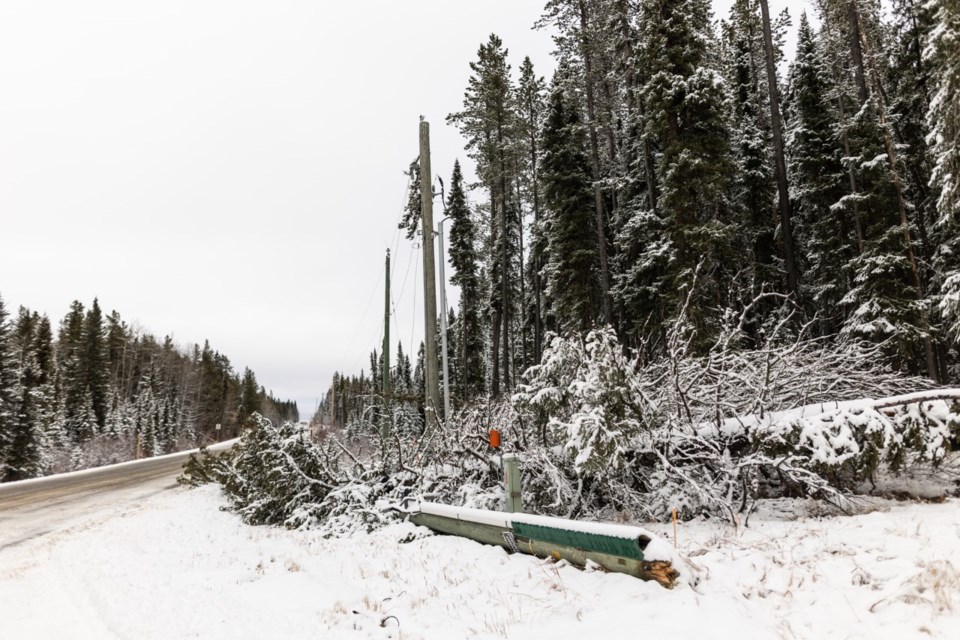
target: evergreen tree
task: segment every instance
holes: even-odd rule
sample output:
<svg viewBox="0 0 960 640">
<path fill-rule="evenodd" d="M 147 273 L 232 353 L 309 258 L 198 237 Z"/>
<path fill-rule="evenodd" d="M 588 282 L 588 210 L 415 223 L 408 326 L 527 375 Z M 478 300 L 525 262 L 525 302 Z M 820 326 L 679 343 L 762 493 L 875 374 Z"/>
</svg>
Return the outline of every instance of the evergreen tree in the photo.
<svg viewBox="0 0 960 640">
<path fill-rule="evenodd" d="M 33 331 L 26 336 L 27 341 L 21 345 L 20 354 L 17 407 L 12 441 L 6 462 L 6 480 L 20 480 L 41 476 L 44 468 L 45 436 L 41 420 L 43 416 L 43 398 L 40 388 L 40 370 L 33 347 Z"/>
<path fill-rule="evenodd" d="M 603 322 L 612 325 L 613 321 L 610 293 L 611 274 L 607 231 L 609 217 L 616 218 L 616 192 L 605 193 L 605 182 L 617 184 L 617 143 L 614 128 L 619 103 L 606 78 L 613 69 L 613 51 L 609 45 L 614 39 L 611 29 L 614 22 L 611 14 L 614 8 L 610 0 L 548 0 L 540 24 L 552 23 L 558 31 L 555 41 L 561 66 L 567 66 L 568 71 L 555 79 L 569 83 L 565 88 L 568 96 L 581 95 L 587 138 L 591 173 L 599 271 L 598 280 Z M 602 146 L 600 137 L 603 133 L 607 143 Z"/>
<path fill-rule="evenodd" d="M 804 13 L 800 20 L 796 54 L 789 71 L 789 89 L 785 103 L 787 127 L 786 137 L 793 204 L 797 216 L 798 246 L 802 264 L 801 299 L 805 301 L 809 316 L 818 315 L 820 334 L 832 334 L 838 332 L 844 319 L 840 301 L 850 288 L 845 269 L 855 250 L 852 225 L 843 207 L 833 207 L 846 193 L 846 176 L 840 161 L 840 142 L 837 137 L 838 115 L 830 97 L 833 87 L 819 41 Z"/>
<path fill-rule="evenodd" d="M 485 374 L 483 357 L 484 337 L 481 315 L 482 305 L 476 223 L 467 202 L 460 165 L 456 160 L 451 179 L 451 186 L 446 205 L 446 214 L 451 220 L 449 255 L 453 272 L 450 281 L 460 289 L 460 332 L 459 341 L 460 349 L 455 359 L 461 384 L 462 401 L 467 402 L 484 391 Z"/>
<path fill-rule="evenodd" d="M 495 397 L 501 393 L 501 381 L 506 388 L 510 389 L 511 353 L 512 337 L 511 332 L 514 304 L 512 293 L 514 284 L 513 269 L 518 253 L 516 242 L 518 238 L 519 211 L 511 186 L 516 181 L 510 171 L 517 166 L 512 157 L 515 152 L 516 114 L 506 49 L 498 36 L 491 34 L 487 42 L 479 47 L 477 61 L 469 63 L 472 73 L 465 93 L 462 111 L 448 115 L 447 122 L 458 127 L 467 141 L 467 152 L 476 163 L 478 176 L 489 192 L 488 274 L 490 279 L 491 347 L 491 389 Z"/>
<path fill-rule="evenodd" d="M 935 18 L 937 25 L 928 38 L 927 55 L 933 68 L 935 93 L 932 98 L 928 115 L 928 124 L 931 131 L 930 140 L 935 167 L 932 183 L 937 193 L 937 211 L 941 221 L 946 217 L 956 218 L 960 213 L 960 8 L 954 0 L 933 0 L 929 6 L 935 9 Z"/>
<path fill-rule="evenodd" d="M 930 237 L 930 228 L 936 221 L 936 199 L 929 186 L 932 169 L 926 141 L 930 131 L 926 117 L 932 98 L 931 86 L 933 67 L 930 61 L 923 57 L 923 47 L 933 28 L 933 16 L 924 0 L 893 0 L 889 40 L 889 65 L 884 80 L 893 132 L 903 170 L 904 187 L 914 205 L 912 218 L 920 241 L 921 273 L 925 287 L 929 281 L 928 261 L 932 258 L 933 247 Z"/>
<path fill-rule="evenodd" d="M 18 399 L 19 395 L 17 362 L 15 358 L 11 327 L 2 297 L 0 297 L 0 480 L 6 475 L 8 462 L 14 442 L 18 424 Z"/>
<path fill-rule="evenodd" d="M 98 431 L 105 425 L 109 392 L 108 386 L 109 378 L 109 354 L 106 345 L 102 314 L 97 298 L 93 300 L 93 304 L 84 317 L 82 332 L 83 348 L 82 359 L 82 373 L 93 410 Z M 94 434 L 87 434 L 88 437 Z"/>
<path fill-rule="evenodd" d="M 244 426 L 250 426 L 254 423 L 253 415 L 263 411 L 261 395 L 254 373 L 247 367 L 244 371 L 242 382 L 241 403 L 241 421 Z"/>
<path fill-rule="evenodd" d="M 933 301 L 950 324 L 949 333 L 953 342 L 960 342 L 960 7 L 954 0 L 935 0 L 929 4 L 937 26 L 929 35 L 926 45 L 926 58 L 931 66 L 933 94 L 927 116 L 929 131 L 930 152 L 934 165 L 931 180 L 936 207 L 935 239 L 937 246 L 935 265 L 938 276 L 932 287 Z"/>
<path fill-rule="evenodd" d="M 696 280 L 698 286 L 691 293 L 688 318 L 697 332 L 695 346 L 705 348 L 718 330 L 719 309 L 724 306 L 730 283 L 742 265 L 742 252 L 735 246 L 741 240 L 729 196 L 734 169 L 726 117 L 726 83 L 711 63 L 717 55 L 710 27 L 710 3 L 706 0 L 680 0 L 668 3 L 657 0 L 644 0 L 641 6 L 644 44 L 640 62 L 648 75 L 641 89 L 648 133 L 658 140 L 661 149 L 656 166 L 661 191 L 657 215 L 637 221 L 635 235 L 649 239 L 637 260 L 655 267 L 648 270 L 656 280 L 636 284 L 644 289 L 652 290 L 659 303 L 653 308 L 641 309 L 631 319 L 636 327 L 648 325 L 660 326 L 679 310 L 681 301 Z M 700 263 L 705 277 L 693 277 Z"/>
<path fill-rule="evenodd" d="M 546 93 L 544 79 L 536 75 L 531 59 L 526 57 L 521 65 L 520 76 L 516 92 L 517 114 L 517 131 L 522 149 L 518 154 L 522 192 L 534 219 L 530 229 L 531 241 L 527 269 L 530 281 L 531 296 L 528 309 L 524 310 L 526 325 L 532 326 L 533 361 L 539 362 L 542 352 L 544 336 L 542 310 L 542 298 L 544 286 L 541 277 L 543 252 L 545 243 L 541 230 L 541 192 L 539 158 L 540 152 L 540 138 Z"/>
<path fill-rule="evenodd" d="M 564 310 L 560 323 L 560 329 L 586 331 L 601 317 L 598 296 L 599 282 L 596 219 L 592 212 L 593 198 L 589 160 L 584 150 L 580 117 L 575 107 L 567 103 L 561 86 L 554 82 L 543 132 L 542 180 L 544 187 L 544 200 L 550 221 L 547 233 L 550 261 L 545 268 L 547 276 L 547 291 L 557 307 Z"/>
<path fill-rule="evenodd" d="M 900 367 L 919 373 L 925 358 L 929 376 L 937 375 L 927 314 L 914 243 L 914 232 L 908 220 L 908 211 L 913 210 L 901 177 L 904 173 L 896 152 L 887 96 L 881 83 L 885 61 L 875 53 L 885 46 L 879 7 L 861 0 L 820 0 L 825 48 L 831 68 L 839 71 L 836 90 L 840 107 L 844 160 L 851 176 L 849 193 L 836 204 L 853 213 L 858 243 L 858 255 L 848 263 L 852 286 L 841 302 L 846 308 L 846 321 L 842 331 L 845 335 L 885 343 Z M 847 103 L 859 108 L 846 108 Z"/>
<path fill-rule="evenodd" d="M 771 122 L 766 108 L 766 75 L 761 64 L 764 58 L 761 26 L 756 3 L 749 0 L 737 0 L 732 7 L 729 20 L 723 25 L 726 80 L 732 95 L 732 116 L 730 124 L 736 163 L 733 197 L 742 219 L 741 226 L 751 254 L 749 262 L 757 285 L 764 283 L 776 284 L 781 289 L 782 274 L 779 269 L 774 233 L 776 221 L 772 207 L 776 197 L 773 159 L 771 155 Z"/>
<path fill-rule="evenodd" d="M 60 395 L 60 402 L 63 419 L 63 428 L 66 436 L 76 443 L 91 437 L 93 431 L 88 431 L 84 422 L 87 396 L 87 386 L 83 366 L 83 341 L 84 307 L 79 301 L 74 301 L 68 313 L 61 322 L 57 344 L 57 357 L 61 390 Z"/>
</svg>

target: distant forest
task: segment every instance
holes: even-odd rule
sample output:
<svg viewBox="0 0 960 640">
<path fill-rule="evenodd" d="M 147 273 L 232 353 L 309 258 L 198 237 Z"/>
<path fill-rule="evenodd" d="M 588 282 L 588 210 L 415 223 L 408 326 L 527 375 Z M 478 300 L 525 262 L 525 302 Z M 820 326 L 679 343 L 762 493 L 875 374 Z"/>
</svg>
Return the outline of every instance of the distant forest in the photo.
<svg viewBox="0 0 960 640">
<path fill-rule="evenodd" d="M 547 81 L 525 57 L 514 72 L 505 43 L 495 34 L 479 46 L 460 110 L 446 118 L 467 140 L 465 152 L 476 165 L 477 183 L 466 184 L 458 164 L 445 182 L 443 213 L 450 218 L 449 255 L 461 303 L 449 313 L 452 394 L 456 408 L 512 396 L 530 367 L 541 362 L 550 335 L 583 336 L 594 327 L 611 326 L 620 345 L 642 364 L 662 360 L 680 335 L 692 355 L 708 356 L 731 324 L 738 325 L 737 344 L 755 349 L 773 334 L 837 343 L 874 344 L 892 370 L 946 384 L 958 381 L 960 321 L 960 3 L 947 0 L 813 0 L 816 16 L 770 15 L 767 0 L 736 0 L 729 14 L 714 22 L 709 0 L 549 0 L 539 25 L 555 30 L 555 73 Z M 376 422 L 371 398 L 379 392 L 383 355 L 373 352 L 369 373 L 338 372 L 316 419 L 344 428 Z M 415 362 L 401 352 L 391 357 L 396 411 L 423 416 L 422 350 Z M 419 220 L 419 168 L 411 170 L 411 197 L 405 223 L 413 239 Z M 785 34 L 796 25 L 796 50 L 785 52 Z"/>
<path fill-rule="evenodd" d="M 105 317 L 96 299 L 88 308 L 76 300 L 56 329 L 46 316 L 22 307 L 16 315 L 9 314 L 0 297 L 0 480 L 17 480 L 191 448 L 217 440 L 235 437 L 255 412 L 275 421 L 299 419 L 295 402 L 277 400 L 257 383 L 254 373 L 246 368 L 242 377 L 233 371 L 229 359 L 211 348 L 208 342 L 184 352 L 176 347 L 169 335 L 161 340 L 130 327 L 115 310 Z"/>
</svg>

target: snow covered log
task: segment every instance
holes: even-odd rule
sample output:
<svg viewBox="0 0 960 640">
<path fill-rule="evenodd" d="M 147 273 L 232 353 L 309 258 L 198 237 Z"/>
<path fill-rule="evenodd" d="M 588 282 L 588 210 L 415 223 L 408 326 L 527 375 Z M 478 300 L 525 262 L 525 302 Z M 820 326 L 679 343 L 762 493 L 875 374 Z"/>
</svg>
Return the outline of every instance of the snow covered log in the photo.
<svg viewBox="0 0 960 640">
<path fill-rule="evenodd" d="M 590 561 L 609 571 L 627 574 L 645 580 L 654 580 L 668 588 L 672 587 L 679 576 L 673 550 L 653 533 L 639 527 L 613 524 L 584 522 L 529 514 L 497 512 L 425 502 L 421 502 L 410 512 L 410 520 L 418 525 L 427 527 L 437 532 L 465 537 L 482 543 L 500 546 L 511 552 L 518 552 L 545 558 L 563 559 L 578 567 L 585 567 Z"/>
</svg>

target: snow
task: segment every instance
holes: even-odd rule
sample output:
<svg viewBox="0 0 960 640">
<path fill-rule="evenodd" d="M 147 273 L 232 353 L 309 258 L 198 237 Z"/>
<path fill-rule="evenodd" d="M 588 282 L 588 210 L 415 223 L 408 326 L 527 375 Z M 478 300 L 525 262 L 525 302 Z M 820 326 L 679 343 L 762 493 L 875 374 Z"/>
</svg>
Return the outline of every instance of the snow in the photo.
<svg viewBox="0 0 960 640">
<path fill-rule="evenodd" d="M 960 576 L 955 559 L 960 531 L 960 501 L 929 504 L 876 502 L 874 512 L 851 517 L 819 516 L 814 502 L 782 500 L 761 505 L 748 530 L 736 530 L 716 522 L 679 523 L 679 554 L 697 566 L 701 580 L 669 590 L 624 575 L 582 570 L 450 536 L 433 536 L 409 522 L 345 539 L 323 539 L 319 533 L 244 525 L 236 515 L 219 510 L 226 502 L 216 486 L 178 488 L 150 497 L 118 498 L 39 537 L 4 548 L 5 529 L 0 528 L 0 614 L 4 637 L 55 638 L 366 638 L 383 639 L 518 638 L 534 640 L 595 637 L 611 639 L 644 636 L 722 638 L 954 638 L 960 621 Z M 649 523 L 645 526 L 669 545 L 673 525 Z M 784 513 L 801 514 L 798 520 L 784 520 Z"/>
</svg>

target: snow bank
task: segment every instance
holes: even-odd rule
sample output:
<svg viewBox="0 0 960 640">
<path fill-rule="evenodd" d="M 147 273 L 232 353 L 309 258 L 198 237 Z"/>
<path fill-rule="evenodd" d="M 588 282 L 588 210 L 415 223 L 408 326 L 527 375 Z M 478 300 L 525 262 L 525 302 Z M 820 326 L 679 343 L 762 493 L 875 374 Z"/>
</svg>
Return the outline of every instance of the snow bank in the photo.
<svg viewBox="0 0 960 640">
<path fill-rule="evenodd" d="M 696 587 L 681 585 L 669 592 L 657 584 L 520 555 L 508 556 L 502 549 L 452 536 L 424 536 L 422 529 L 405 523 L 345 539 L 325 539 L 317 532 L 244 525 L 238 516 L 218 509 L 226 503 L 216 486 L 177 489 L 24 543 L 0 550 L 0 617 L 4 636 L 38 638 L 238 639 L 285 638 L 444 640 L 455 638 L 549 640 L 602 637 L 609 640 L 647 635 L 680 638 L 804 638 L 829 640 L 845 638 L 954 638 L 960 622 L 960 594 L 955 557 L 960 520 L 960 501 L 939 504 L 881 503 L 886 510 L 853 517 L 824 517 L 785 521 L 755 518 L 752 528 L 737 530 L 712 522 L 680 523 L 678 552 L 697 564 L 704 577 Z M 647 525 L 657 538 L 672 533 L 672 525 Z"/>
</svg>

